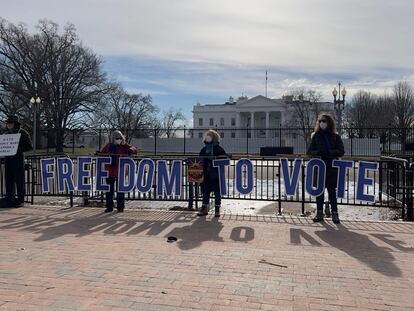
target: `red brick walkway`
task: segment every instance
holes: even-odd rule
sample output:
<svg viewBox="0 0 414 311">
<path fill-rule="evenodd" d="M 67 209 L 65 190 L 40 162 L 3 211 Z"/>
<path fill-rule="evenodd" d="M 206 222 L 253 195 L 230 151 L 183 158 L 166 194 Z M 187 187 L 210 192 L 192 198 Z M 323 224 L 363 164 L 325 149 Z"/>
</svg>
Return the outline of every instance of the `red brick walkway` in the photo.
<svg viewBox="0 0 414 311">
<path fill-rule="evenodd" d="M 407 223 L 363 222 L 345 222 L 337 227 L 330 222 L 315 225 L 305 218 L 291 218 L 236 216 L 224 216 L 218 220 L 210 217 L 198 219 L 193 213 L 160 211 L 127 211 L 123 214 L 103 214 L 100 208 L 76 208 L 68 209 L 31 207 L 11 210 L 0 210 L 0 310 L 187 310 L 191 309 L 214 310 L 414 310 L 414 224 Z M 176 243 L 166 243 L 166 237 L 172 235 L 179 237 Z"/>
</svg>

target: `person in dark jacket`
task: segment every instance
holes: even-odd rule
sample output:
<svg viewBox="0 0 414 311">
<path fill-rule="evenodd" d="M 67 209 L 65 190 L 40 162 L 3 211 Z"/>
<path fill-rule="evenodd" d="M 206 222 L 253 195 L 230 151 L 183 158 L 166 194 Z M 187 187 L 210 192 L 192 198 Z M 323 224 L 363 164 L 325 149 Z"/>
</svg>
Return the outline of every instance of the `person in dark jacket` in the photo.
<svg viewBox="0 0 414 311">
<path fill-rule="evenodd" d="M 204 163 L 203 168 L 203 176 L 204 178 L 201 184 L 202 198 L 202 206 L 197 216 L 204 216 L 208 214 L 209 210 L 209 206 L 210 196 L 211 192 L 214 192 L 215 202 L 215 217 L 220 217 L 221 198 L 219 181 L 219 177 L 218 168 L 213 167 L 213 161 L 214 159 L 226 157 L 226 153 L 224 149 L 219 145 L 220 140 L 220 136 L 216 131 L 212 130 L 208 130 L 204 135 L 204 142 L 205 146 L 201 150 L 199 154 L 203 159 Z"/>
<path fill-rule="evenodd" d="M 25 188 L 25 164 L 24 153 L 33 149 L 31 140 L 29 134 L 23 129 L 21 127 L 18 117 L 13 115 L 8 117 L 6 121 L 6 128 L 3 134 L 21 134 L 16 154 L 12 156 L 5 156 L 5 176 L 6 192 L 5 197 L 0 202 L 0 207 L 20 207 L 24 206 Z M 17 193 L 17 199 L 16 196 L 16 191 Z"/>
<path fill-rule="evenodd" d="M 111 135 L 110 142 L 103 147 L 100 154 L 107 154 L 112 157 L 111 164 L 107 165 L 106 168 L 109 173 L 109 177 L 107 178 L 107 182 L 110 187 L 110 191 L 105 193 L 106 201 L 106 208 L 105 213 L 112 212 L 113 210 L 113 200 L 115 189 L 115 185 L 118 177 L 119 157 L 122 156 L 131 156 L 137 154 L 137 149 L 131 145 L 127 143 L 125 137 L 120 131 L 116 130 Z M 116 196 L 117 206 L 117 212 L 124 212 L 125 202 L 125 194 L 118 191 Z"/>
<path fill-rule="evenodd" d="M 326 166 L 326 180 L 325 187 L 327 188 L 332 215 L 332 221 L 337 224 L 340 223 L 337 205 L 337 197 L 336 192 L 338 173 L 337 168 L 332 167 L 333 160 L 343 156 L 344 154 L 344 146 L 340 135 L 336 133 L 336 127 L 333 119 L 328 113 L 321 113 L 318 118 L 315 126 L 315 130 L 311 137 L 311 142 L 307 152 L 308 155 L 315 157 L 320 157 L 324 162 Z M 316 222 L 323 221 L 324 215 L 323 216 L 324 193 L 316 198 L 317 204 L 317 211 L 313 221 Z"/>
</svg>

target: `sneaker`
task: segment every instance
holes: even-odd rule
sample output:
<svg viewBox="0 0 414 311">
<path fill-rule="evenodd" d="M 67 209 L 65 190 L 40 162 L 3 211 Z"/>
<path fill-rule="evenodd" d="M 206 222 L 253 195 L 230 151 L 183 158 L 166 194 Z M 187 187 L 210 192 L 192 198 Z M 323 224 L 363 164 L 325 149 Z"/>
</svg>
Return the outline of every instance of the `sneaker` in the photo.
<svg viewBox="0 0 414 311">
<path fill-rule="evenodd" d="M 220 206 L 218 205 L 216 206 L 215 207 L 215 217 L 220 217 Z"/>
<path fill-rule="evenodd" d="M 204 216 L 208 215 L 209 210 L 209 206 L 204 204 L 203 204 L 200 210 L 197 214 L 199 216 Z"/>
<path fill-rule="evenodd" d="M 334 212 L 333 214 L 332 212 L 332 219 L 333 223 L 338 224 L 340 224 L 340 220 L 339 217 L 338 212 Z"/>
<path fill-rule="evenodd" d="M 106 208 L 104 212 L 107 213 L 109 213 L 113 211 L 113 208 Z"/>
<path fill-rule="evenodd" d="M 319 222 L 324 221 L 323 212 L 321 211 L 317 211 L 317 212 L 314 218 L 313 217 L 313 222 Z"/>
</svg>

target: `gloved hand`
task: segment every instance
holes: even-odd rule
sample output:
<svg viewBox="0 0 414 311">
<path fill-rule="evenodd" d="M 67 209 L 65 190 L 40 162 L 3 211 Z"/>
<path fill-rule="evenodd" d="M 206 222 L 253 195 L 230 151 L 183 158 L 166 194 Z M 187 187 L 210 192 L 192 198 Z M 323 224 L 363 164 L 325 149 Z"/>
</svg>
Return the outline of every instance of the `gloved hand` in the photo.
<svg viewBox="0 0 414 311">
<path fill-rule="evenodd" d="M 133 154 L 133 153 L 132 149 L 128 149 L 127 153 L 129 157 L 130 156 Z"/>
</svg>

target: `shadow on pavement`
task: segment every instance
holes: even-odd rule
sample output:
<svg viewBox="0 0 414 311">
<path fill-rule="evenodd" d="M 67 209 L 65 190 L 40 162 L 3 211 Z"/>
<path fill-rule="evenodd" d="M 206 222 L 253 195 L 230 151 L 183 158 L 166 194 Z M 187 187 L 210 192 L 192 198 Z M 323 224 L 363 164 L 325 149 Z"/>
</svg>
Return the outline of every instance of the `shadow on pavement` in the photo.
<svg viewBox="0 0 414 311">
<path fill-rule="evenodd" d="M 326 230 L 315 231 L 315 235 L 325 243 L 340 250 L 364 264 L 373 270 L 389 277 L 401 277 L 402 273 L 395 263 L 395 258 L 392 254 L 392 250 L 386 247 L 379 246 L 370 239 L 368 234 L 360 234 L 349 230 L 341 224 L 336 227 L 331 227 L 326 223 L 322 223 Z"/>
</svg>

